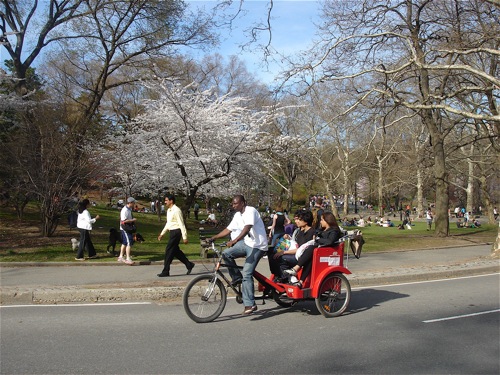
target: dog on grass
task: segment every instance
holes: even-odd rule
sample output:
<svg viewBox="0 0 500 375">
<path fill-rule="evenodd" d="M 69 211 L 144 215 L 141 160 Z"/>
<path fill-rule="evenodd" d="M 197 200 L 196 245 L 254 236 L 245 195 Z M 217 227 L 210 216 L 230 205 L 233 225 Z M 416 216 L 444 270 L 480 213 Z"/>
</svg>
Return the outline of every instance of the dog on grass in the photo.
<svg viewBox="0 0 500 375">
<path fill-rule="evenodd" d="M 145 242 L 145 239 L 143 237 L 140 233 L 134 233 L 134 241 L 137 242 L 141 243 Z"/>
<path fill-rule="evenodd" d="M 109 233 L 108 244 L 107 249 L 107 253 L 111 253 L 115 256 L 117 255 L 115 251 L 116 246 L 117 242 L 121 244 L 122 243 L 121 234 L 118 230 L 114 228 L 110 228 Z"/>
<path fill-rule="evenodd" d="M 71 238 L 72 250 L 74 251 L 78 250 L 79 245 L 80 241 L 75 238 Z"/>
<path fill-rule="evenodd" d="M 115 256 L 118 254 L 115 250 L 117 242 L 118 243 L 122 244 L 121 232 L 114 228 L 110 228 L 109 232 L 109 236 L 107 249 L 107 253 L 111 253 Z M 134 241 L 141 243 L 145 241 L 144 237 L 139 233 L 134 233 Z"/>
</svg>

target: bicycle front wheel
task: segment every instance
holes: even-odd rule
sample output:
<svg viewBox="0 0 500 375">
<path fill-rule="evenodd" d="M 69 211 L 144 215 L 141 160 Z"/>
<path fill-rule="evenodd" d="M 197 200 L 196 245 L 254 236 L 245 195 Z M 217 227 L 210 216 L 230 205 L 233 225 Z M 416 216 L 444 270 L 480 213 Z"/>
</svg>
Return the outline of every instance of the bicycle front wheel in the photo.
<svg viewBox="0 0 500 375">
<path fill-rule="evenodd" d="M 316 306 L 321 314 L 326 317 L 336 317 L 341 315 L 347 308 L 350 301 L 351 291 L 350 283 L 344 275 L 340 273 L 333 273 L 326 277 L 321 284 L 318 296 L 315 300 Z"/>
<path fill-rule="evenodd" d="M 190 281 L 185 290 L 183 296 L 183 305 L 186 313 L 192 320 L 198 323 L 204 323 L 212 321 L 219 317 L 225 307 L 227 299 L 227 293 L 223 284 L 215 275 L 211 274 L 212 275 L 201 275 Z"/>
</svg>

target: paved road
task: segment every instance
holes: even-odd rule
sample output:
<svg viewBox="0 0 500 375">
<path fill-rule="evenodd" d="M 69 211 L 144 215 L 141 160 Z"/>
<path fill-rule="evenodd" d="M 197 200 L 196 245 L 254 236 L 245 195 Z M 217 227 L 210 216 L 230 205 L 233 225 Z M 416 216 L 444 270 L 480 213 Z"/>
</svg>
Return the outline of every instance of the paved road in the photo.
<svg viewBox="0 0 500 375">
<path fill-rule="evenodd" d="M 182 264 L 174 262 L 171 272 L 172 277 L 159 279 L 156 275 L 162 268 L 162 263 L 153 263 L 149 265 L 128 266 L 121 264 L 94 263 L 90 261 L 82 262 L 27 264 L 2 263 L 0 269 L 1 295 L 1 304 L 61 303 L 82 302 L 173 300 L 179 299 L 187 282 L 195 275 L 206 272 L 211 269 L 213 263 L 209 260 L 204 263 L 198 262 L 191 275 L 186 275 L 186 269 Z M 352 287 L 422 280 L 428 280 L 475 274 L 498 273 L 500 269 L 500 260 L 491 258 L 491 244 L 437 249 L 365 254 L 359 260 L 352 257 L 345 261 L 352 274 L 348 276 Z M 258 266 L 258 270 L 264 274 L 269 274 L 268 263 L 263 258 Z"/>
<path fill-rule="evenodd" d="M 399 374 L 499 374 L 499 274 L 398 285 L 354 288 L 349 310 L 342 317 L 327 319 L 319 314 L 313 301 L 302 302 L 289 309 L 279 308 L 273 301 L 258 305 L 258 311 L 253 316 L 241 316 L 242 307 L 232 298 L 221 315 L 214 323 L 196 324 L 187 317 L 180 303 L 176 302 L 139 305 L 115 304 L 2 306 L 1 362 L 0 373 L 5 374 Z"/>
</svg>

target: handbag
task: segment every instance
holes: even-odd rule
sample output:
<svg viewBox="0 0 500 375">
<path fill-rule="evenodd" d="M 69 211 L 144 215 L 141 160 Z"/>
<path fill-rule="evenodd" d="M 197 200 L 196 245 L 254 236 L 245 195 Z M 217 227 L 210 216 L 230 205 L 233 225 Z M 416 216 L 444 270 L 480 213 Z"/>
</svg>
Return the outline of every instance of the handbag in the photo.
<svg viewBox="0 0 500 375">
<path fill-rule="evenodd" d="M 126 223 L 122 224 L 123 229 L 128 233 L 135 233 L 136 231 L 136 225 L 133 223 Z"/>
<path fill-rule="evenodd" d="M 365 242 L 361 231 L 355 231 L 354 235 L 352 237 L 349 242 L 350 242 L 349 245 L 355 257 L 358 259 L 360 258 L 363 245 Z"/>
<path fill-rule="evenodd" d="M 295 254 L 295 257 L 297 260 L 298 261 L 300 257 L 306 249 L 306 248 L 310 246 L 315 245 L 315 241 L 314 239 L 306 242 L 298 248 Z"/>
</svg>

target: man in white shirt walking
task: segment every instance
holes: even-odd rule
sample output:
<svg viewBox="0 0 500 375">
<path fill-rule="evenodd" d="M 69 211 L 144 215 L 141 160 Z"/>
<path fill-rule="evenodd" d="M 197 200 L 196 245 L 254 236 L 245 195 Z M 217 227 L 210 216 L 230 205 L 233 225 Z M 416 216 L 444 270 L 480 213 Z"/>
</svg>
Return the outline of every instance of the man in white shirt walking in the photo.
<svg viewBox="0 0 500 375">
<path fill-rule="evenodd" d="M 134 243 L 134 236 L 132 232 L 128 232 L 124 229 L 126 224 L 135 224 L 136 220 L 132 214 L 132 210 L 136 202 L 136 201 L 133 197 L 129 197 L 125 206 L 121 209 L 120 216 L 120 229 L 121 233 L 122 243 L 120 250 L 120 254 L 118 258 L 118 262 L 123 262 L 129 265 L 133 265 L 134 263 L 131 258 L 131 250 Z M 123 257 L 126 256 L 126 258 Z"/>
</svg>

